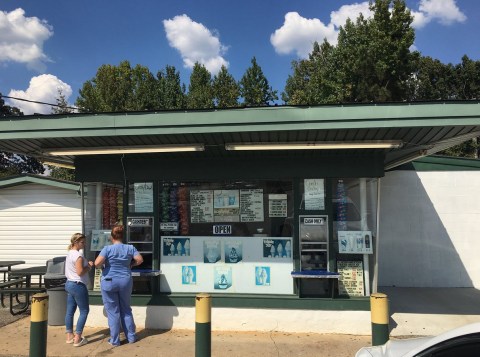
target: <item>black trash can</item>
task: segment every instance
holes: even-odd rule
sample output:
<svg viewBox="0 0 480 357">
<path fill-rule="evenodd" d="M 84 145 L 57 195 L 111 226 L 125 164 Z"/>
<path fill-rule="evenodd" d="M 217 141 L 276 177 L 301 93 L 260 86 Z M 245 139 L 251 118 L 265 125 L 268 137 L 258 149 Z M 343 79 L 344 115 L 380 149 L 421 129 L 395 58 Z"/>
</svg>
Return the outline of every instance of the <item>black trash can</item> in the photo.
<svg viewBox="0 0 480 357">
<path fill-rule="evenodd" d="M 65 325 L 65 319 L 67 300 L 67 293 L 65 289 L 66 278 L 65 273 L 65 263 L 66 257 L 57 257 L 48 260 L 46 264 L 46 273 L 44 277 L 44 282 L 49 296 L 48 325 L 53 326 L 61 326 Z"/>
</svg>

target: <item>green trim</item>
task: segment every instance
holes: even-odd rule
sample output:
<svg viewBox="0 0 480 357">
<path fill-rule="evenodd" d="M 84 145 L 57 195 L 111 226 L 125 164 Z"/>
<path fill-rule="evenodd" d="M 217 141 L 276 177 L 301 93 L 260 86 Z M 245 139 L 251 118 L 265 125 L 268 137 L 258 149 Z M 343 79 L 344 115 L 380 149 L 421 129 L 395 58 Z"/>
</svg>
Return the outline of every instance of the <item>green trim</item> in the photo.
<svg viewBox="0 0 480 357">
<path fill-rule="evenodd" d="M 205 323 L 198 323 L 198 321 L 195 325 L 195 357 L 211 357 L 211 322 Z"/>
<path fill-rule="evenodd" d="M 47 356 L 47 320 L 39 322 L 31 322 L 30 327 L 30 345 L 29 352 L 30 350 L 29 356 L 34 357 L 43 357 Z"/>
<path fill-rule="evenodd" d="M 16 176 L 12 176 L 0 179 L 0 188 L 4 188 L 21 185 L 28 184 L 37 184 L 50 186 L 69 190 L 78 191 L 80 190 L 80 185 L 76 183 L 70 183 L 66 181 L 58 180 L 46 177 L 26 174 L 24 175 Z"/>
<path fill-rule="evenodd" d="M 62 115 L 13 117 L 7 117 L 0 119 L 0 139 L 21 139 L 34 138 L 111 136 L 134 135 L 155 135 L 201 133 L 225 133 L 234 132 L 336 129 L 404 127 L 479 125 L 478 101 L 467 102 L 403 103 L 332 105 L 309 107 L 273 107 L 194 111 L 169 111 L 155 112 L 96 114 L 68 114 Z"/>
<path fill-rule="evenodd" d="M 439 156 L 429 156 L 412 162 L 412 168 L 416 171 L 480 171 L 480 159 L 464 158 L 455 157 Z"/>
<path fill-rule="evenodd" d="M 219 295 L 211 294 L 212 308 L 219 307 L 241 308 L 276 309 L 311 310 L 344 311 L 370 311 L 370 302 L 369 297 L 349 298 L 300 298 L 296 296 L 274 295 L 270 296 L 260 295 L 242 295 L 238 294 L 226 295 Z M 133 295 L 131 302 L 132 306 L 164 306 L 187 307 L 195 307 L 195 294 L 157 294 L 153 295 Z M 103 305 L 101 296 L 99 292 L 90 292 L 90 301 L 91 305 Z"/>
<path fill-rule="evenodd" d="M 377 346 L 385 344 L 389 339 L 389 325 L 387 324 L 378 324 L 372 323 L 372 346 Z"/>
</svg>

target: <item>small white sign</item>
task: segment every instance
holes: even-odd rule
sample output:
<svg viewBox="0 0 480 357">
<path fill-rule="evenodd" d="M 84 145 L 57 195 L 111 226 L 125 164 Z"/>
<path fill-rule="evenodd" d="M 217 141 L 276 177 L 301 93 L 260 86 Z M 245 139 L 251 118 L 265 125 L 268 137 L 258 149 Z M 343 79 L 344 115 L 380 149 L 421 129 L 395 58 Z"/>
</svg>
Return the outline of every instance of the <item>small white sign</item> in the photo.
<svg viewBox="0 0 480 357">
<path fill-rule="evenodd" d="M 218 235 L 231 235 L 232 233 L 232 226 L 230 225 L 213 225 L 213 234 Z"/>
<path fill-rule="evenodd" d="M 178 222 L 161 222 L 160 225 L 160 230 L 163 231 L 178 231 Z"/>
<path fill-rule="evenodd" d="M 129 223 L 130 226 L 150 226 L 150 219 L 148 218 L 131 218 L 128 223 Z"/>
</svg>

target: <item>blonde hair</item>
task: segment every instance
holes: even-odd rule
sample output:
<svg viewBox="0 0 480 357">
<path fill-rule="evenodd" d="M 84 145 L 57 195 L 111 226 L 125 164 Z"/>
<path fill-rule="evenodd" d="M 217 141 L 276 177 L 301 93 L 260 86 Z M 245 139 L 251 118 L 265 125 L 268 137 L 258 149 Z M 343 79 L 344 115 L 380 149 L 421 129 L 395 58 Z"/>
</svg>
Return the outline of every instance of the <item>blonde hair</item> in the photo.
<svg viewBox="0 0 480 357">
<path fill-rule="evenodd" d="M 76 233 L 74 234 L 73 234 L 70 240 L 70 243 L 67 249 L 70 250 L 74 247 L 74 245 L 80 241 L 80 240 L 85 239 L 86 239 L 85 235 L 84 235 L 81 233 Z"/>
</svg>

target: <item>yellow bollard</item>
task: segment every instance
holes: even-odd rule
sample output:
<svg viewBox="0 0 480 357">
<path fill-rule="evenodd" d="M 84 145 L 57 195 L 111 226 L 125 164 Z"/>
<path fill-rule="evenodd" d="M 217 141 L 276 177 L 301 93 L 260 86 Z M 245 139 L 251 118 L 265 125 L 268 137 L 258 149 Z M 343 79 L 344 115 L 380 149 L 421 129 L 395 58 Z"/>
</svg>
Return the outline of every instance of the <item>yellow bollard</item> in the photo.
<svg viewBox="0 0 480 357">
<path fill-rule="evenodd" d="M 30 350 L 29 357 L 46 357 L 47 337 L 48 313 L 48 302 L 49 296 L 45 293 L 38 293 L 33 295 L 31 305 L 31 315 L 30 338 Z"/>
<path fill-rule="evenodd" d="M 209 294 L 196 294 L 196 302 L 195 304 L 196 308 L 195 341 L 195 357 L 211 357 L 211 298 Z"/>
<path fill-rule="evenodd" d="M 381 345 L 385 343 L 389 340 L 389 317 L 388 298 L 386 294 L 380 293 L 375 293 L 370 296 L 371 311 L 372 333 L 372 345 L 374 346 Z"/>
</svg>

